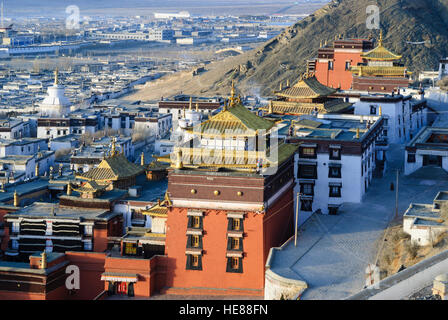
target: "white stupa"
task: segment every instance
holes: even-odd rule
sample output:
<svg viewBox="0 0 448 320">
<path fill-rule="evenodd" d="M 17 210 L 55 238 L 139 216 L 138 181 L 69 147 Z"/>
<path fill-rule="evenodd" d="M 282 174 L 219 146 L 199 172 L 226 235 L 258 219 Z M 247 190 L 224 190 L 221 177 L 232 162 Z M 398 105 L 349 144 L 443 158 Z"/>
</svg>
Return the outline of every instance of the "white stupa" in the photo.
<svg viewBox="0 0 448 320">
<path fill-rule="evenodd" d="M 47 91 L 47 95 L 40 105 L 40 114 L 44 116 L 55 117 L 61 117 L 69 114 L 70 108 L 71 103 L 67 97 L 65 97 L 65 89 L 63 85 L 58 84 L 58 68 L 55 71 L 55 81 L 53 86 L 49 87 Z"/>
</svg>

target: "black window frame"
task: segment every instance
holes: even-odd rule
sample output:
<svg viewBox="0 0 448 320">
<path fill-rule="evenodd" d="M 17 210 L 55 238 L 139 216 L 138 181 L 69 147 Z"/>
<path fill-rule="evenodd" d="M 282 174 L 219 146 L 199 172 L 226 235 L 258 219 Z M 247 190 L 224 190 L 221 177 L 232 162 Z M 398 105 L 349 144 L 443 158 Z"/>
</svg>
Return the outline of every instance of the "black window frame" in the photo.
<svg viewBox="0 0 448 320">
<path fill-rule="evenodd" d="M 202 230 L 203 230 L 203 217 L 201 216 L 188 216 L 187 228 L 189 229 Z M 199 227 L 195 227 L 193 223 L 194 218 L 196 218 L 198 217 L 200 221 Z"/>
<path fill-rule="evenodd" d="M 297 177 L 299 178 L 306 179 L 317 179 L 317 165 L 315 164 L 299 164 L 298 167 Z M 302 171 L 304 167 L 313 167 L 313 174 L 308 176 L 303 175 L 303 171 Z"/>
<path fill-rule="evenodd" d="M 307 199 L 300 199 L 300 210 L 306 212 L 312 212 L 312 206 L 313 200 Z M 309 203 L 309 207 L 307 204 L 305 207 L 305 203 Z"/>
<path fill-rule="evenodd" d="M 300 193 L 304 195 L 310 196 L 314 196 L 314 184 L 312 183 L 300 183 Z M 305 185 L 310 185 L 311 187 L 311 191 L 312 189 L 311 193 L 306 193 L 304 187 Z"/>
<path fill-rule="evenodd" d="M 408 153 L 407 160 L 408 163 L 415 163 L 416 161 L 416 154 L 414 153 Z"/>
<path fill-rule="evenodd" d="M 203 242 L 202 235 L 187 235 L 187 241 L 186 248 L 189 249 L 203 249 Z M 194 236 L 197 237 L 199 237 L 199 245 L 197 246 L 193 246 L 192 243 L 192 239 Z"/>
<path fill-rule="evenodd" d="M 311 159 L 317 159 L 317 147 L 310 147 L 300 146 L 299 149 L 299 156 L 300 158 Z M 314 154 L 312 155 L 307 155 L 303 153 L 303 148 L 312 149 L 314 150 Z"/>
<path fill-rule="evenodd" d="M 243 248 L 243 238 L 241 237 L 228 237 L 227 242 L 227 250 L 230 251 L 241 251 L 241 253 L 244 249 Z M 235 249 L 232 245 L 232 240 L 234 239 L 239 239 L 239 247 Z"/>
<path fill-rule="evenodd" d="M 233 273 L 243 273 L 243 265 L 242 260 L 244 260 L 240 257 L 237 257 L 238 261 L 238 269 L 236 269 L 232 268 L 232 266 L 231 262 L 232 258 L 236 258 L 234 257 L 228 257 L 227 259 L 227 263 L 226 272 Z"/>
<path fill-rule="evenodd" d="M 194 266 L 192 265 L 192 261 L 191 259 L 193 255 L 191 254 L 187 254 L 186 265 L 186 269 L 188 270 L 192 270 L 201 271 L 202 269 L 202 255 L 194 255 L 198 257 L 198 266 Z"/>
<path fill-rule="evenodd" d="M 244 230 L 244 219 L 242 218 L 228 218 L 228 226 L 227 230 L 230 231 L 234 231 L 243 232 Z M 240 229 L 236 230 L 237 229 L 233 229 L 233 220 L 237 220 L 236 219 L 240 220 Z"/>
<path fill-rule="evenodd" d="M 341 178 L 341 171 L 342 171 L 340 166 L 330 165 L 328 167 L 329 171 L 328 172 L 328 177 L 331 178 Z M 337 173 L 335 174 L 334 175 L 332 169 L 337 169 Z"/>
<path fill-rule="evenodd" d="M 329 159 L 332 160 L 341 160 L 341 149 L 339 148 L 331 148 L 330 146 L 329 151 Z M 337 151 L 337 156 L 334 156 L 333 153 L 335 151 Z"/>
<path fill-rule="evenodd" d="M 339 198 L 342 197 L 342 191 L 341 193 L 342 186 L 331 185 L 330 187 L 329 185 L 329 197 L 335 198 Z M 338 192 L 337 193 L 333 193 L 333 188 L 337 188 Z"/>
</svg>

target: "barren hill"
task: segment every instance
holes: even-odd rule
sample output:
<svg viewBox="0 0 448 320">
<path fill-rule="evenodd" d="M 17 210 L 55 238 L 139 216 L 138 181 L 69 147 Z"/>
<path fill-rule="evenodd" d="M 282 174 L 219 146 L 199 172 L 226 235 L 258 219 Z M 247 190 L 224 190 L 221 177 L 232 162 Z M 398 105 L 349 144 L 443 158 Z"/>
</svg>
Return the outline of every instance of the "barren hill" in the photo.
<svg viewBox="0 0 448 320">
<path fill-rule="evenodd" d="M 448 0 L 334 0 L 306 18 L 287 28 L 283 33 L 254 50 L 210 64 L 203 74 L 194 77 L 188 74 L 174 75 L 160 81 L 154 85 L 144 89 L 131 97 L 141 99 L 154 99 L 179 93 L 209 95 L 229 93 L 231 81 L 235 80 L 240 90 L 245 94 L 257 94 L 270 95 L 273 89 L 278 88 L 280 82 L 289 79 L 294 82 L 300 73 L 304 73 L 307 60 L 315 57 L 321 41 L 331 43 L 337 35 L 342 34 L 346 38 L 368 37 L 372 33 L 375 38 L 379 31 L 366 29 L 366 9 L 368 5 L 375 4 L 380 8 L 380 24 L 384 34 L 384 46 L 403 56 L 402 62 L 412 71 L 433 70 L 437 68 L 439 59 L 448 55 Z M 408 42 L 421 42 L 428 41 L 423 44 L 413 44 Z"/>
</svg>

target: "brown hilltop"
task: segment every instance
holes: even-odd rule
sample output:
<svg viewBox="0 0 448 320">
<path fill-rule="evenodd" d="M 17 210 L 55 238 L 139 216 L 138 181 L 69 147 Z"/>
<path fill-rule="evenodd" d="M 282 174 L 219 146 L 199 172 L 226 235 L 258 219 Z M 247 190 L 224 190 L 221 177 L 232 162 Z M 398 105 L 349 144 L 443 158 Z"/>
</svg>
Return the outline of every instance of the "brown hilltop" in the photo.
<svg viewBox="0 0 448 320">
<path fill-rule="evenodd" d="M 437 68 L 439 59 L 448 55 L 448 0 L 340 0 L 331 2 L 304 19 L 289 27 L 282 33 L 254 50 L 210 64 L 202 74 L 194 77 L 187 73 L 178 74 L 159 81 L 131 97 L 139 99 L 157 99 L 161 96 L 168 96 L 182 91 L 187 94 L 213 95 L 229 93 L 232 80 L 236 80 L 237 86 L 244 94 L 255 94 L 270 95 L 273 89 L 278 88 L 280 82 L 288 79 L 295 82 L 299 74 L 305 71 L 307 60 L 315 57 L 321 41 L 331 43 L 337 35 L 342 34 L 346 38 L 368 37 L 371 31 L 366 28 L 366 9 L 368 5 L 377 4 L 380 9 L 380 21 L 383 32 L 385 46 L 394 52 L 403 55 L 402 62 L 412 71 L 433 70 Z M 428 41 L 424 44 L 410 44 L 406 42 Z"/>
</svg>

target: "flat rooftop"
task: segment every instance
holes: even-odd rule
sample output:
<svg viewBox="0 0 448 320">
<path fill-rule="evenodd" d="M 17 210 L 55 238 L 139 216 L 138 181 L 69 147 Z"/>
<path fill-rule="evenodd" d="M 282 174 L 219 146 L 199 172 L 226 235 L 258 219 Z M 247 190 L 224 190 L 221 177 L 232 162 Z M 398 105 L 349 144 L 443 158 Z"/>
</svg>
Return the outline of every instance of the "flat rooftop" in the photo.
<svg viewBox="0 0 448 320">
<path fill-rule="evenodd" d="M 430 127 L 425 127 L 407 144 L 406 148 L 415 148 L 436 149 L 448 149 L 448 128 Z"/>
<path fill-rule="evenodd" d="M 6 217 L 10 218 L 15 217 L 42 218 L 72 219 L 104 220 L 108 220 L 119 213 L 113 213 L 106 209 L 91 209 L 76 207 L 69 207 L 61 206 L 57 203 L 52 203 L 36 202 L 26 207 L 22 208 L 16 212 L 7 214 Z"/>
</svg>

